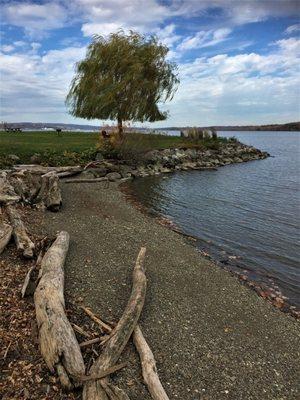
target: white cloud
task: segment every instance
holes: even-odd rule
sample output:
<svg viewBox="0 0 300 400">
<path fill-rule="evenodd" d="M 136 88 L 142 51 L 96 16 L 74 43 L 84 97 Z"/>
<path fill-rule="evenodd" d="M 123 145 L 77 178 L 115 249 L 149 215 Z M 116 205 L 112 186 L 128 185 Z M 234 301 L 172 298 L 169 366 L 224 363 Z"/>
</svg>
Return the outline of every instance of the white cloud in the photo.
<svg viewBox="0 0 300 400">
<path fill-rule="evenodd" d="M 227 28 L 221 28 L 214 31 L 212 30 L 204 31 L 200 31 L 196 33 L 196 35 L 185 38 L 179 45 L 176 50 L 182 51 L 213 46 L 224 41 L 228 39 L 228 35 L 231 33 L 231 29 Z"/>
<path fill-rule="evenodd" d="M 288 35 L 293 34 L 296 32 L 300 31 L 300 24 L 295 24 L 290 26 L 285 30 L 285 32 L 284 33 Z"/>
<path fill-rule="evenodd" d="M 16 48 L 12 45 L 2 45 L 1 47 L 1 51 L 5 52 L 3 53 L 9 53 L 11 52 Z"/>
<path fill-rule="evenodd" d="M 96 34 L 104 36 L 108 35 L 112 32 L 114 32 L 121 28 L 125 28 L 119 24 L 113 23 L 85 23 L 87 24 L 83 24 L 81 29 L 85 37 L 86 36 L 92 36 Z"/>
<path fill-rule="evenodd" d="M 24 28 L 27 33 L 31 36 L 42 35 L 43 32 L 63 27 L 66 21 L 66 10 L 60 5 L 54 2 L 50 2 L 42 4 L 17 2 L 7 3 L 2 6 L 3 21 L 12 25 Z"/>
</svg>

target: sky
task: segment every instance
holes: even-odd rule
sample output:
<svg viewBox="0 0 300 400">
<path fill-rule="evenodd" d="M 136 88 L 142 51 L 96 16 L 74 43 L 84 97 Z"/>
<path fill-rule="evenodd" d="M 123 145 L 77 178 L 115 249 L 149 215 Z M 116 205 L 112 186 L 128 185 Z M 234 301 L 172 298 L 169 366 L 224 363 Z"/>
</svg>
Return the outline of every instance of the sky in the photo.
<svg viewBox="0 0 300 400">
<path fill-rule="evenodd" d="M 161 109 L 170 111 L 167 120 L 145 125 L 150 127 L 185 126 L 234 125 L 282 123 L 300 120 L 300 61 L 300 0 L 74 0 L 16 1 L 0 0 L 1 14 L 0 41 L 0 87 L 1 91 L 0 120 L 10 122 L 40 122 L 85 123 L 100 126 L 108 121 L 78 119 L 69 114 L 65 105 L 65 98 L 75 71 L 75 63 L 83 59 L 94 34 L 107 35 L 121 28 L 127 31 L 131 29 L 147 35 L 154 34 L 169 47 L 168 60 L 177 63 L 180 85 L 172 101 L 161 105 Z"/>
</svg>

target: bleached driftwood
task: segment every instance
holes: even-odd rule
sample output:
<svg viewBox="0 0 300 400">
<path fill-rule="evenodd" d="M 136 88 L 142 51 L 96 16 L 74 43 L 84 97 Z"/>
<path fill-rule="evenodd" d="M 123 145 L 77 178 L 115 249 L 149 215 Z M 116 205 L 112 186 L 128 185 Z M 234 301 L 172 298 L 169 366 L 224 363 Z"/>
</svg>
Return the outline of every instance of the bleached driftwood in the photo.
<svg viewBox="0 0 300 400">
<path fill-rule="evenodd" d="M 78 385 L 85 372 L 84 364 L 79 345 L 71 325 L 66 316 L 65 312 L 64 289 L 64 273 L 63 268 L 69 245 L 69 233 L 62 231 L 58 235 L 56 239 L 43 258 L 41 265 L 41 277 L 34 296 L 37 322 L 39 330 L 39 340 L 41 353 L 48 367 L 53 374 L 56 370 L 62 385 L 67 389 L 71 389 L 72 384 Z"/>
<path fill-rule="evenodd" d="M 56 172 L 53 170 L 44 174 L 40 173 L 47 167 L 40 167 L 42 170 L 35 169 L 29 170 L 21 169 L 6 175 L 2 180 L 6 185 L 2 184 L 2 187 L 6 186 L 1 192 L 1 185 L 0 188 L 0 202 L 2 192 L 2 202 L 21 201 L 28 204 L 34 205 L 42 205 L 49 210 L 56 211 L 60 208 L 62 200 L 59 184 L 59 178 Z M 1 184 L 1 178 L 0 180 L 0 186 Z"/>
<path fill-rule="evenodd" d="M 170 400 L 166 393 L 161 383 L 157 373 L 156 363 L 152 352 L 144 337 L 140 327 L 137 325 L 133 332 L 133 341 L 138 352 L 139 353 L 144 381 L 146 384 L 153 400 Z"/>
<path fill-rule="evenodd" d="M 10 222 L 13 228 L 13 235 L 18 251 L 20 251 L 24 257 L 28 258 L 32 258 L 34 254 L 35 245 L 29 237 L 26 230 L 19 213 L 13 205 L 7 204 L 6 209 Z"/>
<path fill-rule="evenodd" d="M 62 202 L 61 192 L 59 185 L 59 178 L 54 170 L 41 176 L 41 184 L 39 192 L 36 197 L 34 202 L 38 204 L 43 203 L 48 210 L 54 211 L 58 211 L 61 206 Z"/>
<path fill-rule="evenodd" d="M 133 281 L 131 294 L 129 300 L 122 316 L 117 325 L 114 329 L 102 353 L 95 362 L 90 369 L 89 374 L 93 376 L 100 376 L 101 373 L 115 365 L 128 341 L 136 325 L 143 307 L 146 293 L 146 279 L 144 266 L 145 248 L 141 248 L 133 272 Z M 128 399 L 128 396 L 121 390 L 111 384 L 107 378 L 97 379 L 86 382 L 83 389 L 83 400 L 107 400 Z"/>
<path fill-rule="evenodd" d="M 69 179 L 64 181 L 64 183 L 94 183 L 99 182 L 108 181 L 108 178 L 104 177 L 100 177 L 102 178 L 95 178 L 77 179 Z"/>
<path fill-rule="evenodd" d="M 4 204 L 16 202 L 20 200 L 20 196 L 16 194 L 16 193 L 13 187 L 10 183 L 8 179 L 8 173 L 4 171 L 0 172 L 0 203 Z"/>
<path fill-rule="evenodd" d="M 24 170 L 41 174 L 41 175 L 53 171 L 57 173 L 76 171 L 81 172 L 83 167 L 79 166 L 65 166 L 55 167 L 43 166 L 35 164 L 20 164 L 13 167 L 13 170 L 17 171 Z"/>
<path fill-rule="evenodd" d="M 1 223 L 0 226 L 0 254 L 3 252 L 6 246 L 10 240 L 12 233 L 13 229 L 10 224 L 5 223 Z"/>
</svg>

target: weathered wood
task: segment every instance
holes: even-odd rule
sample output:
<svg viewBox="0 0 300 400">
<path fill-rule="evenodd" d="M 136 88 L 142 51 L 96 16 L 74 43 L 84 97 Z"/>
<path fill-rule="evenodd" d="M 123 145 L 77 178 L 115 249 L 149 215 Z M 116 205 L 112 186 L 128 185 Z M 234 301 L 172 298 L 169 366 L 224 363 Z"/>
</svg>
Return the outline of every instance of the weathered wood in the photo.
<svg viewBox="0 0 300 400">
<path fill-rule="evenodd" d="M 53 374 L 56 370 L 62 384 L 66 389 L 71 389 L 68 380 L 75 385 L 80 384 L 80 379 L 85 374 L 85 369 L 81 351 L 72 327 L 65 314 L 64 287 L 64 273 L 63 268 L 69 245 L 69 233 L 62 231 L 58 235 L 55 241 L 46 253 L 41 264 L 41 277 L 34 296 L 37 322 L 39 330 L 39 340 L 41 353 L 49 369 Z"/>
<path fill-rule="evenodd" d="M 16 194 L 16 193 L 13 187 L 10 183 L 8 179 L 8 173 L 4 171 L 0 172 L 0 204 L 5 204 L 17 202 L 20 200 L 20 196 Z"/>
<path fill-rule="evenodd" d="M 144 247 L 140 250 L 133 272 L 133 281 L 131 294 L 128 302 L 123 314 L 106 345 L 102 353 L 95 362 L 90 369 L 90 375 L 98 376 L 104 371 L 116 364 L 136 325 L 143 307 L 146 293 L 146 279 L 144 265 L 144 261 L 146 249 Z M 106 378 L 88 382 L 84 385 L 83 392 L 83 400 L 96 400 L 119 399 L 128 399 L 128 397 L 124 392 L 110 384 Z"/>
<path fill-rule="evenodd" d="M 100 326 L 101 330 L 103 330 L 109 333 L 113 332 L 112 331 L 112 328 L 104 322 L 98 317 L 87 307 L 81 306 L 82 310 L 95 322 Z"/>
<path fill-rule="evenodd" d="M 67 172 L 67 171 L 71 172 L 71 171 L 75 172 L 76 171 L 81 172 L 83 167 L 79 166 L 65 166 L 55 167 L 43 166 L 35 164 L 17 164 L 19 165 L 14 165 L 13 170 L 17 171 L 24 170 L 31 172 L 34 172 L 42 175 L 47 173 L 53 171 L 57 173 Z"/>
<path fill-rule="evenodd" d="M 102 178 L 96 178 L 78 179 L 69 179 L 64 181 L 64 183 L 93 183 L 107 181 L 109 180 L 105 177 L 100 177 Z"/>
<path fill-rule="evenodd" d="M 127 363 L 125 362 L 123 363 L 121 363 L 109 368 L 97 376 L 89 375 L 82 377 L 82 381 L 98 380 L 99 379 L 104 378 L 109 375 L 114 373 L 115 372 L 120 370 L 127 366 Z"/>
<path fill-rule="evenodd" d="M 139 354 L 142 368 L 143 377 L 146 384 L 153 400 L 170 400 L 166 393 L 161 383 L 157 373 L 156 363 L 152 352 L 144 337 L 138 324 L 133 331 L 133 341 L 137 350 Z"/>
<path fill-rule="evenodd" d="M 48 210 L 54 211 L 58 211 L 61 206 L 62 202 L 61 192 L 59 185 L 59 178 L 54 170 L 41 176 L 42 181 L 41 182 L 41 186 L 38 194 L 35 200 L 35 203 L 43 203 Z"/>
<path fill-rule="evenodd" d="M 76 170 L 70 171 L 58 172 L 57 175 L 60 179 L 63 178 L 73 176 L 78 174 L 82 172 L 84 170 L 81 168 Z"/>
<path fill-rule="evenodd" d="M 33 295 L 36 287 L 36 283 L 33 281 L 32 276 L 35 269 L 35 266 L 32 266 L 27 273 L 22 287 L 21 292 L 22 298 L 25 298 L 23 297 L 28 296 Z"/>
<path fill-rule="evenodd" d="M 5 207 L 11 224 L 13 228 L 13 234 L 14 238 L 18 251 L 20 251 L 24 257 L 28 258 L 32 258 L 34 254 L 35 245 L 31 240 L 28 235 L 19 213 L 16 208 L 12 205 L 9 204 Z"/>
<path fill-rule="evenodd" d="M 6 246 L 9 242 L 10 241 L 13 229 L 10 224 L 5 223 L 1 223 L 0 226 L 0 254 L 3 252 Z"/>
<path fill-rule="evenodd" d="M 80 347 L 82 348 L 90 346 L 94 344 L 100 343 L 101 342 L 101 338 L 99 337 L 97 338 L 91 339 L 80 343 Z"/>
</svg>

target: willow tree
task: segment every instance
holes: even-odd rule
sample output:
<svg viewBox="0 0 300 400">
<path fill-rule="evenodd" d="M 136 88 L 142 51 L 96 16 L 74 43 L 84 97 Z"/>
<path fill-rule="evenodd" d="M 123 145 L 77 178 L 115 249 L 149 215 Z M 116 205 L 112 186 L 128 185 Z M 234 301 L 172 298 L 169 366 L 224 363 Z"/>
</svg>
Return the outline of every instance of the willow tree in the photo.
<svg viewBox="0 0 300 400">
<path fill-rule="evenodd" d="M 176 72 L 176 64 L 167 61 L 166 57 L 169 50 L 166 46 L 160 44 L 155 36 L 147 37 L 135 32 L 125 34 L 122 30 L 105 37 L 98 35 L 94 36 L 93 41 L 88 47 L 85 59 L 76 64 L 76 74 L 72 81 L 66 101 L 70 113 L 74 116 L 89 119 L 108 119 L 117 121 L 119 134 L 123 132 L 122 121 L 147 121 L 151 122 L 167 119 L 167 112 L 159 111 L 158 104 L 172 99 L 179 82 Z"/>
</svg>

